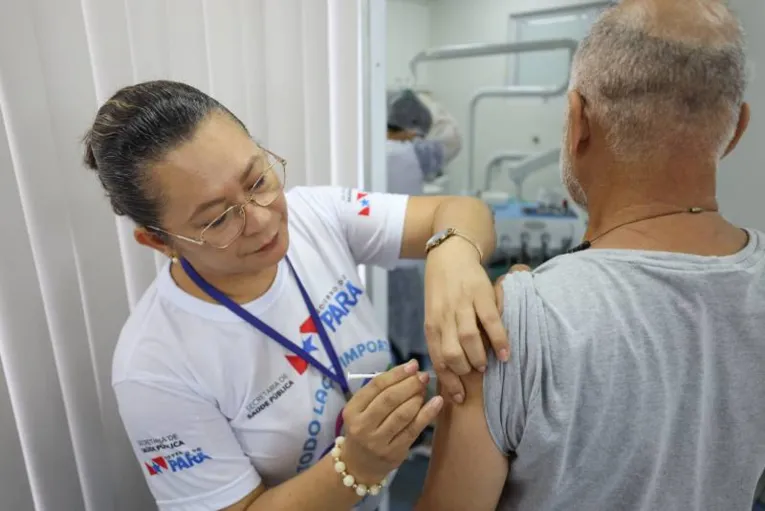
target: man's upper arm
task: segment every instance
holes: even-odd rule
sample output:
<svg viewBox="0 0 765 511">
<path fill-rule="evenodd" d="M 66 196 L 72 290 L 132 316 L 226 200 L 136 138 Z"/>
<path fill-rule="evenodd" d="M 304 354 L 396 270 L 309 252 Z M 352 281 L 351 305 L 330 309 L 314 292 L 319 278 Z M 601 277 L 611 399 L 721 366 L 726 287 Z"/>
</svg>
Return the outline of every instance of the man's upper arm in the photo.
<svg viewBox="0 0 765 511">
<path fill-rule="evenodd" d="M 462 379 L 467 389 L 465 404 L 456 406 L 447 405 L 438 423 L 425 491 L 419 507 L 424 511 L 432 509 L 469 509 L 478 511 L 495 509 L 505 484 L 509 469 L 509 456 L 515 452 L 522 440 L 527 422 L 539 398 L 541 353 L 546 340 L 539 303 L 534 290 L 532 272 L 509 274 L 504 281 L 503 319 L 511 345 L 511 359 L 502 363 L 491 351 L 487 354 L 488 364 L 485 374 L 473 373 Z"/>
<path fill-rule="evenodd" d="M 160 509 L 174 511 L 197 511 L 226 508 L 251 495 L 261 484 L 261 479 L 244 453 L 227 421 L 214 404 L 195 394 L 182 384 L 174 382 L 125 380 L 116 384 L 115 388 L 120 414 L 143 473 Z"/>
<path fill-rule="evenodd" d="M 248 511 L 249 507 L 268 489 L 262 483 L 259 487 L 254 490 L 244 498 L 235 504 L 218 511 Z"/>
<path fill-rule="evenodd" d="M 467 509 L 474 511 L 488 511 L 496 509 L 506 480 L 509 468 L 509 459 L 496 445 L 489 430 L 484 410 L 483 374 L 474 372 L 463 378 L 467 397 L 462 405 L 446 404 L 437 424 L 432 454 L 424 490 L 417 506 L 417 510 L 461 511 Z"/>
<path fill-rule="evenodd" d="M 522 439 L 529 415 L 538 402 L 541 383 L 542 352 L 547 344 L 547 337 L 542 310 L 533 282 L 534 274 L 530 272 L 520 272 L 507 275 L 503 282 L 502 317 L 511 345 L 511 358 L 507 363 L 503 363 L 490 352 L 484 380 L 484 396 L 488 404 L 485 410 L 490 431 L 496 442 L 505 453 L 515 452 Z"/>
</svg>

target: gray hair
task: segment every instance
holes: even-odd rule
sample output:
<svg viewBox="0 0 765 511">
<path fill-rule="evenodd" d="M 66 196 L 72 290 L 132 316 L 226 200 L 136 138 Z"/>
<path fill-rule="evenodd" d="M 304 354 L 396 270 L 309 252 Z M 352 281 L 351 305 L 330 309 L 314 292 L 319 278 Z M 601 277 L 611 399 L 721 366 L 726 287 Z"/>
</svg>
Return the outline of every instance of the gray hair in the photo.
<svg viewBox="0 0 765 511">
<path fill-rule="evenodd" d="M 591 115 L 606 130 L 608 143 L 620 161 L 631 161 L 674 148 L 682 148 L 719 159 L 734 135 L 746 87 L 746 65 L 743 30 L 737 18 L 721 0 L 684 0 L 680 6 L 663 6 L 655 0 L 625 2 L 606 11 L 582 42 L 574 58 L 571 86 L 581 94 Z"/>
</svg>

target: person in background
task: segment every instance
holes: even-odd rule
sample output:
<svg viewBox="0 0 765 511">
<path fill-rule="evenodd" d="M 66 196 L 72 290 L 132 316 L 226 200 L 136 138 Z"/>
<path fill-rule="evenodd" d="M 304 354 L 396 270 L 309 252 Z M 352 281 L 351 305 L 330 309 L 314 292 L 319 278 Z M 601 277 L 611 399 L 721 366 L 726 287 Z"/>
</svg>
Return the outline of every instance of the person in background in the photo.
<svg viewBox="0 0 765 511">
<path fill-rule="evenodd" d="M 557 257 L 533 272 L 513 273 L 503 285 L 504 321 L 512 342 L 513 358 L 508 364 L 491 357 L 486 373 L 464 376 L 468 399 L 461 407 L 447 406 L 437 424 L 431 464 L 419 510 L 658 510 L 751 511 L 765 457 L 765 234 L 733 225 L 717 211 L 716 174 L 720 158 L 733 151 L 747 127 L 750 111 L 745 101 L 746 61 L 741 25 L 722 0 L 624 0 L 600 17 L 580 46 L 574 59 L 562 156 L 563 181 L 573 199 L 588 212 L 590 220 L 585 240 L 573 253 Z"/>
<path fill-rule="evenodd" d="M 461 138 L 456 121 L 445 109 L 423 94 L 409 92 L 389 95 L 386 151 L 387 161 L 387 189 L 389 193 L 417 196 L 424 194 L 424 185 L 442 174 L 444 166 L 456 156 L 461 146 Z M 422 367 L 427 367 L 427 345 L 424 330 L 425 314 L 424 263 L 419 260 L 403 260 L 388 273 L 388 335 L 400 360 L 416 358 Z"/>
<path fill-rule="evenodd" d="M 442 175 L 445 166 L 457 156 L 462 146 L 462 139 L 457 122 L 450 113 L 427 93 L 405 90 L 397 93 L 392 92 L 388 94 L 388 110 L 387 143 L 386 148 L 388 156 L 388 188 L 391 193 L 422 193 L 423 184 Z M 402 159 L 401 163 L 394 160 L 397 155 Z M 408 172 L 418 167 L 421 172 Z M 406 153 L 414 158 L 406 158 Z"/>
<path fill-rule="evenodd" d="M 168 260 L 131 314 L 120 335 L 114 355 L 112 380 L 122 420 L 150 489 L 160 510 L 277 510 L 376 509 L 389 474 L 405 459 L 411 444 L 442 408 L 442 397 L 423 401 L 428 376 L 413 362 L 388 370 L 391 349 L 356 270 L 359 264 L 393 266 L 401 258 L 428 258 L 428 299 L 439 316 L 430 320 L 443 326 L 444 336 L 462 334 L 477 338 L 480 326 L 493 334 L 499 351 L 507 347 L 492 288 L 480 263 L 495 247 L 491 216 L 485 205 L 473 198 L 404 196 L 330 187 L 295 187 L 285 193 L 287 161 L 253 141 L 244 124 L 219 102 L 189 85 L 167 81 L 153 81 L 122 88 L 100 108 L 86 139 L 85 163 L 96 172 L 116 213 L 136 222 L 135 241 L 166 256 Z M 383 373 L 370 381 L 349 381 L 347 373 Z"/>
</svg>

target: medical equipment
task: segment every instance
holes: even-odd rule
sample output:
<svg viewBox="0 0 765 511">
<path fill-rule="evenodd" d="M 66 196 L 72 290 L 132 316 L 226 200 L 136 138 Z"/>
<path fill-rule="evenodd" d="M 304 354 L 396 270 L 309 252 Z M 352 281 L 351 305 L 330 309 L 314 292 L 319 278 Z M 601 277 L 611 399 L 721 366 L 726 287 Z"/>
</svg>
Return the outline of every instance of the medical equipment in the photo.
<svg viewBox="0 0 765 511">
<path fill-rule="evenodd" d="M 467 188 L 469 192 L 474 189 L 475 175 L 476 115 L 478 104 L 486 98 L 540 98 L 544 100 L 554 97 L 563 95 L 568 91 L 569 80 L 567 76 L 564 82 L 556 86 L 524 86 L 490 87 L 480 89 L 471 97 L 468 120 L 468 165 Z M 539 41 L 512 44 L 524 47 L 523 49 L 507 52 L 516 53 L 541 50 L 534 45 L 541 45 L 541 49 L 567 49 L 569 53 L 569 64 L 573 59 L 578 43 L 572 39 L 563 39 L 559 40 Z"/>
<path fill-rule="evenodd" d="M 410 62 L 410 70 L 415 81 L 417 80 L 417 67 L 423 62 L 442 60 L 449 60 L 507 54 L 536 52 L 560 49 L 570 49 L 571 53 L 575 52 L 577 44 L 574 39 L 551 39 L 547 40 L 516 42 L 463 44 L 446 46 L 420 51 Z M 548 87 L 526 87 L 537 90 L 532 95 L 538 96 L 539 92 Z"/>
<path fill-rule="evenodd" d="M 517 264 L 524 264 L 534 268 L 554 257 L 566 252 L 580 240 L 584 233 L 584 224 L 579 214 L 564 200 L 557 204 L 547 204 L 538 202 L 508 200 L 502 203 L 490 204 L 494 214 L 497 239 L 497 247 L 493 256 L 488 265 L 493 278 L 505 273 L 510 266 Z"/>
<path fill-rule="evenodd" d="M 492 183 L 495 175 L 506 169 L 503 165 L 506 162 L 516 163 L 529 157 L 528 153 L 520 151 L 504 151 L 494 155 L 489 161 L 486 167 L 486 172 L 484 186 L 483 188 L 484 192 L 488 191 L 492 189 Z M 518 189 L 518 185 L 516 182 L 516 190 Z M 520 195 L 518 192 L 516 195 Z"/>
<path fill-rule="evenodd" d="M 560 157 L 560 148 L 555 148 L 534 155 L 518 151 L 505 151 L 494 156 L 489 163 L 484 181 L 483 191 L 476 191 L 475 184 L 476 111 L 479 103 L 488 98 L 539 98 L 544 100 L 565 94 L 568 88 L 568 77 L 558 85 L 487 87 L 479 89 L 470 100 L 468 119 L 468 161 L 466 194 L 477 195 L 489 204 L 494 213 L 497 236 L 497 249 L 490 265 L 492 269 L 501 268 L 502 274 L 511 264 L 526 264 L 533 267 L 573 247 L 584 234 L 584 222 L 577 211 L 569 207 L 565 199 L 554 203 L 548 200 L 532 202 L 524 200 L 523 184 L 531 174 L 556 163 Z M 410 61 L 410 70 L 416 84 L 418 66 L 424 62 L 557 50 L 567 50 L 569 65 L 573 59 L 578 43 L 573 39 L 551 39 L 546 40 L 503 43 L 451 45 L 422 51 Z M 500 171 L 508 171 L 516 191 L 515 197 L 492 190 L 492 180 Z M 443 176 L 425 186 L 425 194 L 443 193 L 448 186 L 448 176 Z"/>
<path fill-rule="evenodd" d="M 516 194 L 515 196 L 517 200 L 523 200 L 523 182 L 533 173 L 547 167 L 558 163 L 560 158 L 560 148 L 555 148 L 537 154 L 531 155 L 521 152 L 513 151 L 503 152 L 496 155 L 490 160 L 486 168 L 486 173 L 484 186 L 483 190 L 487 191 L 492 190 L 492 181 L 496 174 L 504 170 L 508 170 L 510 179 L 515 185 Z M 505 162 L 512 162 L 517 164 L 505 168 L 502 164 Z"/>
<path fill-rule="evenodd" d="M 568 50 L 568 61 L 572 62 L 578 43 L 573 39 L 552 39 L 546 40 L 505 43 L 484 43 L 455 45 L 425 50 L 416 55 L 410 62 L 410 68 L 415 84 L 417 80 L 417 70 L 419 65 L 424 62 L 470 58 L 497 55 L 539 52 L 559 49 Z M 568 79 L 558 85 L 491 87 L 481 88 L 471 97 L 468 119 L 468 169 L 466 193 L 475 194 L 475 131 L 477 106 L 482 100 L 493 97 L 538 98 L 546 99 L 565 94 L 568 87 Z M 439 181 L 432 183 L 425 192 L 433 194 L 442 193 L 448 185 L 448 175 Z"/>
<path fill-rule="evenodd" d="M 566 200 L 543 200 L 532 202 L 525 200 L 523 186 L 526 179 L 532 174 L 557 163 L 560 158 L 560 147 L 530 155 L 521 151 L 504 151 L 491 158 L 486 170 L 483 189 L 478 195 L 489 204 L 494 213 L 497 238 L 497 249 L 489 266 L 495 276 L 505 273 L 508 267 L 518 263 L 535 267 L 573 247 L 583 235 L 585 229 L 583 220 L 577 212 L 569 206 Z M 478 103 L 487 98 L 536 98 L 546 99 L 565 94 L 568 88 L 568 78 L 558 86 L 526 86 L 492 87 L 480 89 L 473 95 L 470 104 L 468 134 L 468 166 L 467 187 L 468 193 L 473 193 L 475 178 L 476 115 Z M 514 48 L 506 47 L 509 53 L 517 53 L 547 49 L 568 49 L 569 65 L 573 58 L 578 43 L 572 39 L 513 43 Z M 510 180 L 515 184 L 515 197 L 493 191 L 492 182 L 496 174 L 508 170 Z"/>
<path fill-rule="evenodd" d="M 558 162 L 561 149 L 553 149 L 529 156 L 519 152 L 506 152 L 496 155 L 489 163 L 486 174 L 485 191 L 478 194 L 491 208 L 494 214 L 497 237 L 497 248 L 489 266 L 492 277 L 498 277 L 514 264 L 524 264 L 533 268 L 572 248 L 584 236 L 585 222 L 580 213 L 569 205 L 568 201 L 561 195 L 544 189 L 540 191 L 537 201 L 527 201 L 523 194 L 523 182 L 531 174 Z M 507 170 L 516 188 L 514 197 L 508 193 L 492 190 L 491 181 L 500 170 Z M 510 166 L 502 167 L 503 162 L 511 162 Z"/>
</svg>

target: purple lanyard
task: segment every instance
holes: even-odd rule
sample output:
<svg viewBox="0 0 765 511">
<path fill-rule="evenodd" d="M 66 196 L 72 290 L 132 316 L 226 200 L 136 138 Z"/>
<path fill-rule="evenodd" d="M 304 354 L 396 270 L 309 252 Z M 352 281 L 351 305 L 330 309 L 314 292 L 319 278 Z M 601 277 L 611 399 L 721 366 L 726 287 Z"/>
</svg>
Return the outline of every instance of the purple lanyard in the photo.
<svg viewBox="0 0 765 511">
<path fill-rule="evenodd" d="M 196 285 L 212 298 L 258 330 L 276 342 L 302 359 L 340 387 L 347 402 L 351 397 L 350 388 L 337 355 L 322 321 L 295 269 L 289 258 L 285 257 L 287 263 L 294 277 L 326 353 L 332 364 L 334 371 L 326 367 L 312 356 L 305 350 L 291 341 L 266 323 L 253 315 L 202 278 L 186 259 L 181 260 L 182 267 Z M 342 421 L 339 416 L 335 429 L 342 428 Z"/>
</svg>

